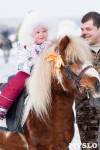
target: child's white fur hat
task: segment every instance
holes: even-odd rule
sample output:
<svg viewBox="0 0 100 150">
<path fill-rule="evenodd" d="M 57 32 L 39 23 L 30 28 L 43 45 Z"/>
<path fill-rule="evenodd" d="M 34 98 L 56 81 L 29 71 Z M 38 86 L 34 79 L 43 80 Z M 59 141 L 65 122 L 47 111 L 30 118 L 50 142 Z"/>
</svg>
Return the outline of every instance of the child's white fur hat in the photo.
<svg viewBox="0 0 100 150">
<path fill-rule="evenodd" d="M 57 25 L 57 21 L 53 19 L 55 18 L 50 18 L 50 17 L 45 15 L 44 13 L 36 12 L 32 11 L 34 12 L 29 13 L 26 17 L 23 23 L 20 28 L 19 33 L 19 37 L 18 35 L 19 41 L 20 43 L 24 45 L 30 44 L 34 42 L 34 39 L 32 35 L 33 35 L 33 30 L 38 26 L 44 26 L 48 28 L 48 36 L 47 40 L 51 40 L 50 41 L 55 39 L 57 35 L 58 26 Z"/>
</svg>

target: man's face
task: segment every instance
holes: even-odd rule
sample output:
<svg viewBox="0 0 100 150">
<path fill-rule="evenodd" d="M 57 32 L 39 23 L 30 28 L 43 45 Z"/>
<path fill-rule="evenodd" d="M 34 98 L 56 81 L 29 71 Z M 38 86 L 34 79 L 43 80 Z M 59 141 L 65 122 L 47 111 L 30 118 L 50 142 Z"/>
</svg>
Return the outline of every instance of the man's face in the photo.
<svg viewBox="0 0 100 150">
<path fill-rule="evenodd" d="M 86 22 L 81 24 L 81 27 L 82 35 L 87 41 L 90 45 L 94 45 L 100 43 L 100 28 L 97 28 L 97 27 L 93 25 L 93 20 L 90 20 Z"/>
</svg>

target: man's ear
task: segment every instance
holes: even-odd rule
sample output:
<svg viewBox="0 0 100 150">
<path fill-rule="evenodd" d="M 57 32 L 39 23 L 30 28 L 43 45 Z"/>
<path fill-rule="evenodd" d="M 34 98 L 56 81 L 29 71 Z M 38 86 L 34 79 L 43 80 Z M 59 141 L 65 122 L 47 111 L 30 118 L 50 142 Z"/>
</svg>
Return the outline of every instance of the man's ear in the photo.
<svg viewBox="0 0 100 150">
<path fill-rule="evenodd" d="M 62 52 L 67 46 L 69 42 L 69 40 L 68 36 L 64 36 L 66 37 L 62 38 L 58 46 L 59 52 L 62 53 Z"/>
</svg>

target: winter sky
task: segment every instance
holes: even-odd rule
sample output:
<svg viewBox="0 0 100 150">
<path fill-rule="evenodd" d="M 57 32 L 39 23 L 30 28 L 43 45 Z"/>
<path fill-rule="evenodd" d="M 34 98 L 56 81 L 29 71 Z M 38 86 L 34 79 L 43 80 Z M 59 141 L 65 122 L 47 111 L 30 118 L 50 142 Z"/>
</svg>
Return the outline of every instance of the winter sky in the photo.
<svg viewBox="0 0 100 150">
<path fill-rule="evenodd" d="M 49 15 L 50 14 L 61 18 L 62 17 L 81 17 L 86 13 L 90 11 L 96 11 L 100 13 L 100 0 L 0 0 L 0 19 L 5 18 L 15 18 L 24 17 L 29 10 L 33 10 L 44 11 Z"/>
</svg>

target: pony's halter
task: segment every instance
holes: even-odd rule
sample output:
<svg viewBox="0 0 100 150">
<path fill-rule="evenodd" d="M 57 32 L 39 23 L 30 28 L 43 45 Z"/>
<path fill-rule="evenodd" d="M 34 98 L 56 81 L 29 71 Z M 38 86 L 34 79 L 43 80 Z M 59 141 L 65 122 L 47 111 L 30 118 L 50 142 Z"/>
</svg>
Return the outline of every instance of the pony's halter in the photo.
<svg viewBox="0 0 100 150">
<path fill-rule="evenodd" d="M 71 70 L 67 64 L 63 63 L 65 64 L 64 67 L 65 70 L 67 74 L 69 79 L 75 84 L 77 89 L 83 94 L 89 98 L 88 90 L 87 86 L 83 85 L 80 84 L 80 81 L 82 77 L 88 69 L 93 68 L 93 66 L 88 66 L 83 69 L 80 73 L 81 74 L 77 75 Z M 85 87 L 86 90 L 84 91 L 81 90 L 82 87 Z"/>
<path fill-rule="evenodd" d="M 80 81 L 82 77 L 88 69 L 93 68 L 93 66 L 88 66 L 83 69 L 80 73 L 79 75 L 75 74 L 69 67 L 66 63 L 65 64 L 61 57 L 61 55 L 53 54 L 51 54 L 49 55 L 45 58 L 47 61 L 52 61 L 53 60 L 54 61 L 55 75 L 58 75 L 59 73 L 60 67 L 63 66 L 66 72 L 68 77 L 76 86 L 76 87 L 81 93 L 89 98 L 88 90 L 87 86 L 83 85 L 80 84 Z M 87 90 L 83 91 L 81 90 L 82 86 L 83 87 Z"/>
</svg>

